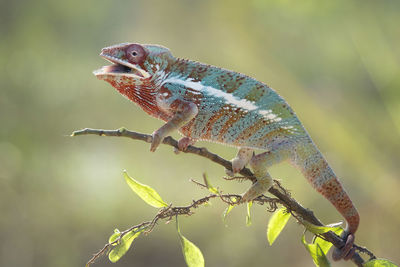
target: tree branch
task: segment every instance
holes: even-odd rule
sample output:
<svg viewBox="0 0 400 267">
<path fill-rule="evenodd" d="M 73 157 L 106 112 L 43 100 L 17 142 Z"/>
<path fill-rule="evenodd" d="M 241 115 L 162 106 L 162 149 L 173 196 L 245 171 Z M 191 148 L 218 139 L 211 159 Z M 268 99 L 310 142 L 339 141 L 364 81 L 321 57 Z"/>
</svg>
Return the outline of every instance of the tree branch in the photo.
<svg viewBox="0 0 400 267">
<path fill-rule="evenodd" d="M 286 207 L 291 212 L 296 214 L 306 221 L 318 226 L 323 226 L 319 219 L 315 216 L 311 210 L 305 208 L 288 194 L 286 190 L 276 182 L 276 186 L 270 188 L 269 192 L 280 200 L 280 203 Z M 140 140 L 151 144 L 152 137 L 153 136 L 130 131 L 124 128 L 122 128 L 115 130 L 106 130 L 85 128 L 85 129 L 74 131 L 70 136 L 93 135 L 106 136 L 127 137 L 136 140 Z M 210 152 L 205 148 L 201 148 L 193 146 L 189 146 L 184 153 L 189 153 L 198 155 L 206 158 L 230 170 L 231 170 L 231 162 L 215 154 Z M 345 245 L 345 241 L 334 233 L 330 231 L 329 232 L 322 234 L 323 238 L 332 243 L 336 248 L 341 248 Z M 249 169 L 246 168 L 239 172 L 244 178 L 254 182 L 257 180 Z M 169 136 L 164 139 L 162 143 L 178 149 L 178 141 Z M 355 265 L 360 266 L 365 262 L 357 252 L 356 252 L 351 259 Z M 356 245 L 353 246 L 360 252 L 368 254 L 372 258 L 376 257 L 372 253 L 364 247 Z M 103 254 L 107 249 L 109 247 L 104 247 L 99 253 Z M 211 198 L 212 195 L 207 197 Z"/>
<path fill-rule="evenodd" d="M 193 214 L 193 210 L 201 206 L 206 203 L 211 199 L 216 198 L 220 198 L 224 202 L 230 205 L 236 205 L 240 204 L 241 199 L 241 195 L 229 194 L 211 194 L 209 195 L 197 200 L 193 200 L 192 204 L 186 206 L 174 207 L 170 205 L 158 211 L 154 218 L 150 221 L 146 221 L 141 223 L 121 232 L 118 238 L 112 242 L 105 244 L 103 248 L 93 255 L 91 259 L 87 262 L 86 267 L 90 267 L 95 261 L 105 253 L 111 249 L 120 242 L 124 236 L 134 230 L 139 229 L 145 229 L 144 233 L 147 234 L 151 232 L 159 220 L 167 219 L 168 223 L 174 216 L 181 215 L 189 215 Z M 260 196 L 253 200 L 253 202 L 263 205 L 263 204 L 268 203 L 270 206 L 268 210 L 271 211 L 275 211 L 277 207 L 276 203 L 281 201 L 279 199 L 266 197 L 267 196 Z M 191 180 L 196 184 L 203 187 L 207 188 L 207 186 L 196 181 Z"/>
</svg>

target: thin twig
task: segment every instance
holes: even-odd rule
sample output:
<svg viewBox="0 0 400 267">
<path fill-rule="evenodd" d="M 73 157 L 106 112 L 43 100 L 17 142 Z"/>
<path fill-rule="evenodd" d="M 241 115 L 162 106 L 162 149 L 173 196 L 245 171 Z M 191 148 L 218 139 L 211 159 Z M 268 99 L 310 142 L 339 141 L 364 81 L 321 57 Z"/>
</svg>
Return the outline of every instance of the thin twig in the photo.
<svg viewBox="0 0 400 267">
<path fill-rule="evenodd" d="M 122 232 L 120 232 L 120 236 L 114 241 L 110 243 L 105 244 L 103 248 L 93 255 L 91 259 L 86 263 L 86 267 L 88 267 L 92 264 L 107 251 L 109 251 L 111 247 L 115 245 L 120 242 L 123 237 L 128 233 L 135 229 L 138 229 L 148 227 L 148 225 L 151 225 L 152 221 L 147 221 L 131 227 L 128 229 Z"/>
<path fill-rule="evenodd" d="M 86 128 L 81 130 L 75 131 L 70 136 L 91 135 L 108 136 L 121 137 L 125 137 L 130 138 L 136 140 L 140 140 L 149 143 L 152 141 L 152 136 L 150 135 L 130 131 L 124 128 L 122 128 L 115 130 L 106 130 Z M 216 154 L 210 152 L 205 148 L 200 148 L 193 146 L 189 146 L 184 152 L 185 153 L 195 154 L 209 159 L 214 162 L 223 166 L 227 169 L 232 171 L 231 165 L 230 161 L 224 159 Z M 178 150 L 178 142 L 174 139 L 169 136 L 164 139 L 162 143 L 174 147 Z M 256 179 L 250 170 L 245 167 L 240 173 L 248 179 L 254 182 L 256 181 Z"/>
<path fill-rule="evenodd" d="M 323 226 L 320 220 L 315 216 L 311 210 L 305 208 L 299 203 L 291 197 L 287 190 L 282 187 L 278 181 L 275 181 L 276 186 L 271 187 L 269 190 L 270 193 L 278 198 L 280 203 L 286 207 L 292 214 L 293 212 L 299 216 L 304 220 L 318 226 Z M 149 143 L 152 141 L 152 136 L 145 134 L 135 132 L 122 128 L 115 130 L 106 130 L 85 128 L 85 129 L 74 131 L 70 136 L 91 135 L 124 137 L 127 137 L 136 140 L 140 140 Z M 206 158 L 232 171 L 231 162 L 215 154 L 210 152 L 205 148 L 201 148 L 193 146 L 189 146 L 184 152 L 198 155 Z M 340 248 L 344 247 L 345 241 L 334 233 L 330 231 L 321 235 L 327 240 L 332 243 L 335 247 Z M 249 169 L 245 168 L 239 172 L 244 177 L 241 179 L 247 179 L 253 182 L 257 181 L 252 172 Z M 170 136 L 164 138 L 162 143 L 174 147 L 178 150 L 178 142 Z M 355 253 L 351 260 L 358 266 L 362 266 L 364 261 L 358 253 Z M 372 252 L 363 247 L 357 245 L 353 245 L 356 249 L 373 257 L 375 257 Z M 104 253 L 104 250 L 99 251 Z M 214 195 L 215 198 L 218 195 Z"/>
<path fill-rule="evenodd" d="M 167 219 L 168 222 L 172 217 L 180 215 L 189 215 L 193 214 L 195 209 L 210 201 L 210 199 L 219 198 L 230 205 L 239 204 L 233 200 L 238 198 L 240 201 L 241 196 L 234 194 L 224 194 L 220 195 L 214 194 L 209 195 L 197 200 L 194 200 L 191 205 L 176 207 L 170 205 L 167 207 L 160 209 L 151 221 L 147 221 L 131 227 L 129 229 L 122 231 L 117 239 L 110 243 L 105 244 L 103 248 L 93 255 L 91 259 L 87 262 L 86 267 L 90 267 L 97 259 L 103 255 L 108 251 L 111 251 L 112 247 L 116 245 L 121 241 L 124 236 L 134 230 L 139 231 L 143 230 L 145 234 L 149 234 L 154 228 L 156 224 L 159 220 Z M 254 200 L 261 204 L 269 203 L 270 202 L 276 205 L 277 199 L 259 197 Z M 203 184 L 200 185 L 204 186 Z"/>
</svg>

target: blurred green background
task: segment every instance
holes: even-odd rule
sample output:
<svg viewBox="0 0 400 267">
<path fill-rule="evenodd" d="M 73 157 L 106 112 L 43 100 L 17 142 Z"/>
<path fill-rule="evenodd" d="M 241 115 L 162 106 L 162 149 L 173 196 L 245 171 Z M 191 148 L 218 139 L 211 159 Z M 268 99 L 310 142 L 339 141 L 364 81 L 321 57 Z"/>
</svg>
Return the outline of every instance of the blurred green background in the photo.
<svg viewBox="0 0 400 267">
<path fill-rule="evenodd" d="M 178 1 L 76 1 L 16 1 L 0 2 L 0 266 L 83 266 L 92 254 L 102 247 L 114 228 L 124 229 L 153 217 L 157 210 L 148 206 L 132 193 L 121 176 L 124 168 L 135 178 L 154 187 L 166 201 L 178 205 L 184 205 L 208 193 L 189 182 L 189 178 L 201 179 L 201 174 L 206 171 L 212 183 L 226 192 L 241 193 L 250 185 L 223 181 L 224 169 L 202 158 L 181 154 L 176 156 L 169 147 L 160 147 L 156 153 L 150 153 L 148 144 L 122 139 L 91 136 L 71 138 L 69 134 L 74 130 L 86 127 L 113 129 L 123 126 L 133 130 L 150 133 L 162 123 L 149 117 L 133 104 L 123 98 L 108 84 L 95 78 L 92 71 L 107 63 L 98 56 L 102 47 L 122 42 L 157 43 L 170 48 L 174 55 L 223 67 L 247 74 L 267 83 L 278 91 L 292 106 L 348 190 L 361 214 L 361 223 L 356 240 L 380 256 L 400 263 L 400 174 L 400 2 L 395 0 L 369 1 L 336 0 L 274 1 L 251 0 L 247 1 Z M 182 233 L 201 248 L 208 266 L 313 266 L 300 240 L 303 229 L 292 220 L 273 246 L 269 248 L 265 235 L 269 215 L 263 207 L 253 207 L 253 226 L 245 227 L 245 207 L 238 207 L 231 212 L 226 227 L 220 218 L 225 206 L 214 200 L 212 206 L 199 209 L 194 216 L 180 219 Z M 174 224 L 160 223 L 150 235 L 139 238 L 125 257 L 114 266 L 185 266 Z M 313 190 L 299 172 L 285 163 L 271 169 L 272 176 L 280 179 L 299 201 L 314 211 L 327 224 L 343 219 L 332 206 Z M 211 144 L 199 143 L 227 158 L 234 157 L 235 149 Z M 105 257 L 93 266 L 111 266 Z M 341 261 L 333 266 L 353 266 Z"/>
</svg>

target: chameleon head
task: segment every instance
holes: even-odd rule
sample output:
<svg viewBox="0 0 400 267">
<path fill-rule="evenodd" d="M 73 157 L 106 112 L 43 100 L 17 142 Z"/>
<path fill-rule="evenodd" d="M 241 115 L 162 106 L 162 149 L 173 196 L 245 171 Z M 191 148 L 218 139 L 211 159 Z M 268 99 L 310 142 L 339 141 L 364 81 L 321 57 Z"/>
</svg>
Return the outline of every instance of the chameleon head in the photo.
<svg viewBox="0 0 400 267">
<path fill-rule="evenodd" d="M 164 47 L 156 45 L 143 45 L 135 43 L 124 43 L 108 47 L 102 49 L 100 56 L 114 64 L 105 66 L 100 69 L 93 72 L 99 79 L 107 81 L 121 93 L 127 95 L 128 91 L 139 90 L 145 86 L 147 87 L 156 72 L 162 70 L 167 66 L 169 61 L 173 59 L 173 57 L 168 49 Z"/>
</svg>

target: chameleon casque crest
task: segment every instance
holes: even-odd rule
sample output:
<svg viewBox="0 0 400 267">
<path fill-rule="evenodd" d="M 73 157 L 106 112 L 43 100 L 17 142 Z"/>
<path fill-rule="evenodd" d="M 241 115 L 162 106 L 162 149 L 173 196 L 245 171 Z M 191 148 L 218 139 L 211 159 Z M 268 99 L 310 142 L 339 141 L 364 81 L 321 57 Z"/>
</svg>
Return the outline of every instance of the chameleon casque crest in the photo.
<svg viewBox="0 0 400 267">
<path fill-rule="evenodd" d="M 163 126 L 154 132 L 150 150 L 154 152 L 163 139 L 174 130 L 178 130 L 184 137 L 178 141 L 179 150 L 184 150 L 198 140 L 210 141 L 238 147 L 238 154 L 232 161 L 233 173 L 237 173 L 249 164 L 258 180 L 243 194 L 243 201 L 250 201 L 270 188 L 272 180 L 268 172 L 268 167 L 283 161 L 288 161 L 299 170 L 315 189 L 331 202 L 347 221 L 347 227 L 345 232 L 346 244 L 342 249 L 335 249 L 333 259 L 350 259 L 355 250 L 352 246 L 354 241 L 354 236 L 359 224 L 359 214 L 335 174 L 326 161 L 291 108 L 282 97 L 265 84 L 243 74 L 189 60 L 174 57 L 167 48 L 157 45 L 144 45 L 132 43 L 124 43 L 102 49 L 100 56 L 113 63 L 94 72 L 97 77 L 108 82 L 122 94 L 138 105 L 147 113 L 166 122 Z M 266 151 L 256 155 L 253 149 L 260 149 Z"/>
</svg>

